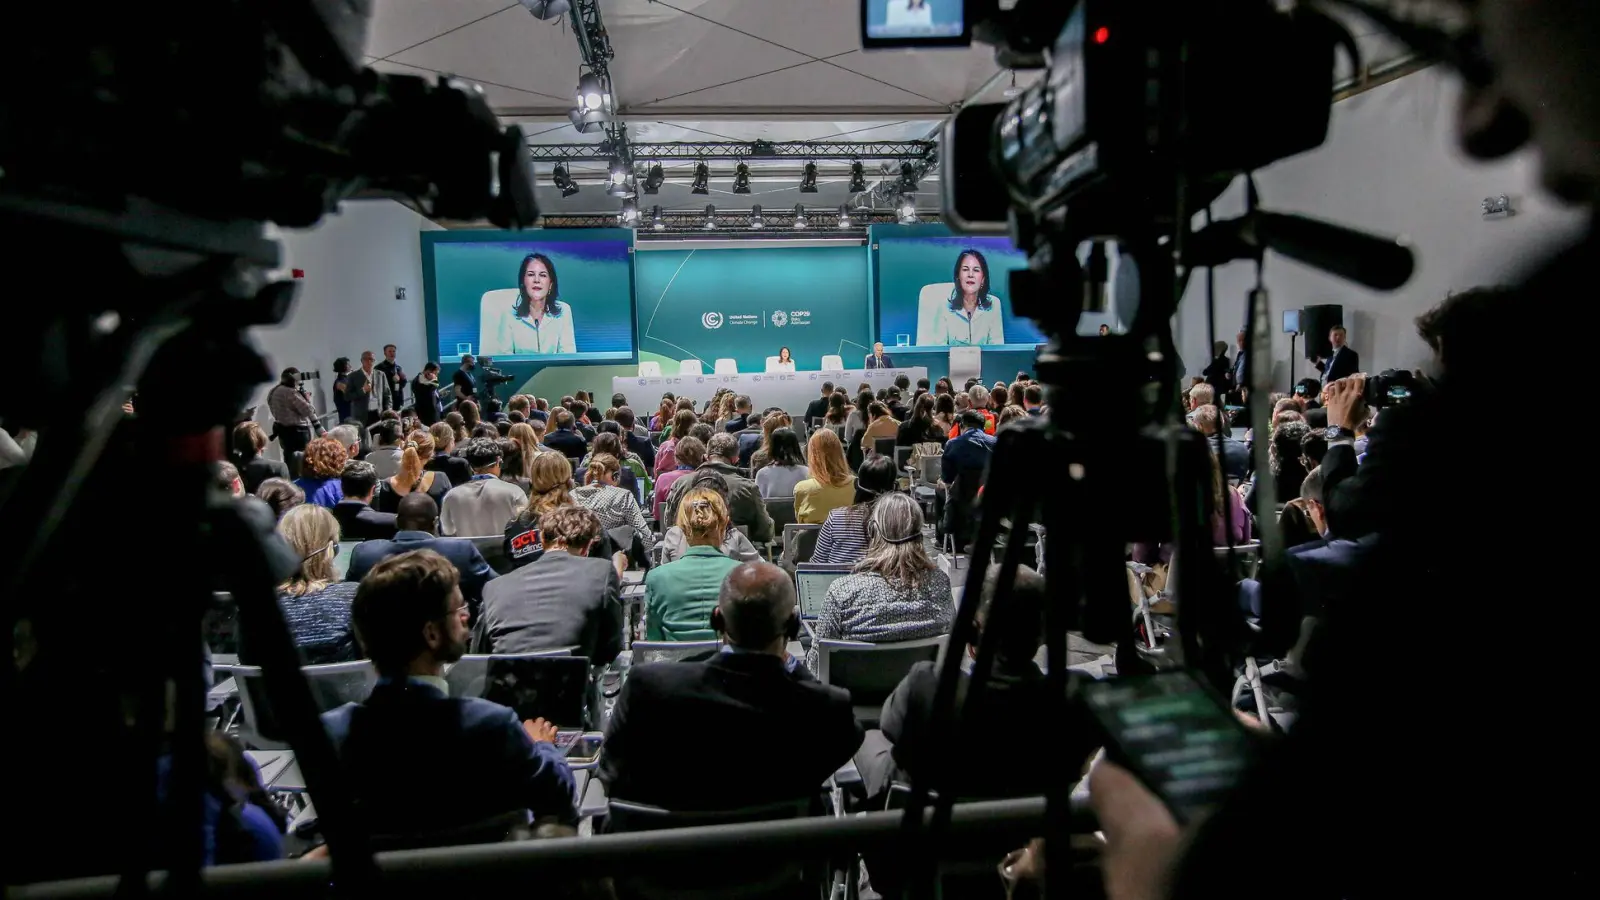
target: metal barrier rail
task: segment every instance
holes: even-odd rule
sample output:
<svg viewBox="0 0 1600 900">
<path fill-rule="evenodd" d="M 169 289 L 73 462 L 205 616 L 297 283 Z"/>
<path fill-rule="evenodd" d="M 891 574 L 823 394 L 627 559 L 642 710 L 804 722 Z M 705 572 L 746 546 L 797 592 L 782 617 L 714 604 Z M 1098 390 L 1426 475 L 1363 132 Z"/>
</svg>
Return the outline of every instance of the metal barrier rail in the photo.
<svg viewBox="0 0 1600 900">
<path fill-rule="evenodd" d="M 843 851 L 868 851 L 893 846 L 903 837 L 903 812 L 889 811 L 842 818 L 825 817 L 647 832 L 379 853 L 374 856 L 380 877 L 412 894 L 452 895 L 469 883 L 474 896 L 490 896 L 497 891 L 527 891 L 532 878 L 582 878 L 648 871 L 651 864 L 681 865 L 689 853 L 736 854 L 740 860 L 820 858 Z M 1018 847 L 1042 831 L 1045 811 L 1044 797 L 955 804 L 949 826 L 933 836 L 926 827 L 918 831 L 917 855 L 959 856 L 974 835 L 982 835 L 986 843 L 1007 841 Z M 236 898 L 276 898 L 327 893 L 332 869 L 327 859 L 233 865 L 207 869 L 201 874 L 202 889 Z M 118 895 L 118 877 L 105 876 L 10 887 L 5 895 L 13 900 L 98 900 Z M 148 877 L 151 892 L 162 891 L 167 873 L 155 872 Z"/>
</svg>

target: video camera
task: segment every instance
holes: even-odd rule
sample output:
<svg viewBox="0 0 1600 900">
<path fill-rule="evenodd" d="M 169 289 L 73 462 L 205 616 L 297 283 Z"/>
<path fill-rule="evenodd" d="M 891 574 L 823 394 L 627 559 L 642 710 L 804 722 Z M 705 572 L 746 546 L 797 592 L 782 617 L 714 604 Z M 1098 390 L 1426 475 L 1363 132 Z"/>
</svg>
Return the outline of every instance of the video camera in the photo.
<svg viewBox="0 0 1600 900">
<path fill-rule="evenodd" d="M 493 366 L 491 357 L 479 357 L 478 362 L 478 368 L 484 387 L 490 389 L 496 386 L 513 380 L 513 376 L 507 374 L 503 371 Z"/>
</svg>

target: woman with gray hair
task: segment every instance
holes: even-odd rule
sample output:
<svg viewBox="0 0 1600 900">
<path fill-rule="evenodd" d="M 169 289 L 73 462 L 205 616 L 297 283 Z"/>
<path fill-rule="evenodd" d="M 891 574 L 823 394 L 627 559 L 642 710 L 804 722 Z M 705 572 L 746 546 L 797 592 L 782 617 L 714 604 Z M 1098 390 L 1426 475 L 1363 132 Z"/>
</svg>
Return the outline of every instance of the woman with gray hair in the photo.
<svg viewBox="0 0 1600 900">
<path fill-rule="evenodd" d="M 948 634 L 953 616 L 953 595 L 949 578 L 935 566 L 924 547 L 923 518 L 919 504 L 905 493 L 892 492 L 878 499 L 872 506 L 868 522 L 870 541 L 866 555 L 849 574 L 831 583 L 813 629 L 814 637 L 875 643 L 908 641 Z M 806 665 L 815 674 L 819 654 L 814 644 L 807 656 Z"/>
</svg>

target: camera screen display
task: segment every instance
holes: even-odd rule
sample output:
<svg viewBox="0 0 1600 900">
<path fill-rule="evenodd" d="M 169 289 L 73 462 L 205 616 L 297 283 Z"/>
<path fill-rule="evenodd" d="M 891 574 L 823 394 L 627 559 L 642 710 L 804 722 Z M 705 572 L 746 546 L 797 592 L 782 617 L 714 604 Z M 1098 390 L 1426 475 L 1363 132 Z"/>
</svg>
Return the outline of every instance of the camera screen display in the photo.
<svg viewBox="0 0 1600 900">
<path fill-rule="evenodd" d="M 863 46 L 937 46 L 943 44 L 967 44 L 969 33 L 964 15 L 963 0 L 862 0 Z"/>
</svg>

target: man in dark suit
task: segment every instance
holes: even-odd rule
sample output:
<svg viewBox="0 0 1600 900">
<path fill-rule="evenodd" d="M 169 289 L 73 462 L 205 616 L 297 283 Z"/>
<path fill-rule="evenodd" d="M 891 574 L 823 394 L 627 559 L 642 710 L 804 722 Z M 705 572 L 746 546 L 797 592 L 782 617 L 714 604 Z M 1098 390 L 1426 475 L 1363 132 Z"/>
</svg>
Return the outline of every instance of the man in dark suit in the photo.
<svg viewBox="0 0 1600 900">
<path fill-rule="evenodd" d="M 574 779 L 554 741 L 556 728 L 542 719 L 519 723 L 513 710 L 479 698 L 451 698 L 443 676 L 444 665 L 460 659 L 467 646 L 467 610 L 453 565 L 438 553 L 420 549 L 379 562 L 363 581 L 351 606 L 352 621 L 361 645 L 381 677 L 366 701 L 325 712 L 322 721 L 337 753 L 343 782 L 352 791 L 366 830 L 391 835 L 415 835 L 460 827 L 522 810 L 534 818 L 575 825 Z M 449 771 L 449 789 L 429 791 L 422 801 L 415 790 L 420 778 L 443 767 Z"/>
<path fill-rule="evenodd" d="M 864 363 L 864 369 L 885 369 L 895 367 L 891 357 L 884 353 L 884 346 L 881 341 L 874 343 L 872 353 L 866 356 Z"/>
<path fill-rule="evenodd" d="M 725 646 L 707 662 L 665 662 L 636 667 L 631 672 L 613 710 L 598 775 L 611 797 L 675 810 L 723 810 L 816 797 L 824 780 L 849 758 L 863 738 L 847 692 L 819 684 L 785 648 L 799 630 L 792 577 L 772 564 L 746 562 L 726 575 L 711 622 Z M 708 751 L 719 760 L 715 778 L 694 778 L 691 773 L 704 772 Z"/>
<path fill-rule="evenodd" d="M 435 537 L 438 508 L 431 496 L 419 491 L 413 491 L 400 500 L 396 517 L 397 532 L 392 540 L 369 540 L 357 546 L 352 553 L 346 576 L 346 581 L 359 581 L 381 561 L 395 555 L 421 549 L 433 550 L 456 565 L 461 589 L 472 610 L 477 610 L 481 604 L 484 586 L 496 576 L 474 544 L 467 539 Z"/>
<path fill-rule="evenodd" d="M 814 420 L 825 417 L 827 413 L 830 398 L 834 390 L 833 382 L 823 381 L 821 388 L 821 396 L 810 401 L 805 411 L 805 422 L 808 426 L 812 424 Z"/>
<path fill-rule="evenodd" d="M 375 511 L 370 506 L 377 482 L 376 470 L 371 463 L 359 460 L 351 460 L 346 462 L 341 474 L 341 485 L 344 498 L 331 509 L 340 527 L 340 538 L 347 541 L 390 540 L 394 538 L 398 529 L 395 514 Z"/>
<path fill-rule="evenodd" d="M 383 347 L 384 359 L 374 365 L 375 370 L 382 372 L 389 383 L 389 403 L 387 409 L 400 410 L 403 406 L 403 393 L 406 382 L 406 377 L 396 358 L 397 352 L 396 345 L 388 344 Z"/>
<path fill-rule="evenodd" d="M 627 450 L 636 454 L 649 467 L 653 465 L 656 449 L 650 442 L 647 429 L 643 435 L 634 411 L 628 406 L 617 407 L 615 420 L 622 430 Z"/>
<path fill-rule="evenodd" d="M 593 512 L 580 506 L 564 506 L 543 514 L 539 522 L 544 541 L 543 556 L 486 586 L 482 608 L 473 631 L 472 648 L 475 653 L 507 654 L 574 646 L 573 655 L 587 657 L 595 667 L 612 662 L 622 650 L 623 610 L 620 603 L 621 576 L 627 557 L 620 553 L 612 559 L 590 557 L 601 536 L 601 522 Z"/>
<path fill-rule="evenodd" d="M 575 429 L 575 417 L 568 409 L 556 409 L 554 416 L 555 429 L 545 434 L 544 445 L 571 458 L 581 458 L 587 453 L 587 441 Z"/>
<path fill-rule="evenodd" d="M 752 427 L 752 420 L 753 404 L 751 398 L 747 395 L 740 394 L 735 397 L 734 407 L 735 415 L 724 424 L 724 429 L 729 433 L 737 433 Z"/>
<path fill-rule="evenodd" d="M 1359 354 L 1346 345 L 1346 329 L 1342 326 L 1334 326 L 1330 331 L 1329 335 L 1332 351 L 1326 359 L 1318 361 L 1317 367 L 1323 374 L 1323 382 L 1328 383 L 1360 372 Z"/>
<path fill-rule="evenodd" d="M 1248 446 L 1230 436 L 1224 435 L 1221 444 L 1221 455 L 1219 461 L 1225 477 L 1242 481 L 1247 478 L 1250 467 L 1250 452 Z M 1216 405 L 1207 405 L 1194 410 L 1191 420 L 1196 429 L 1206 436 L 1207 445 L 1214 453 L 1218 452 L 1216 435 L 1220 425 L 1220 417 Z"/>
</svg>

